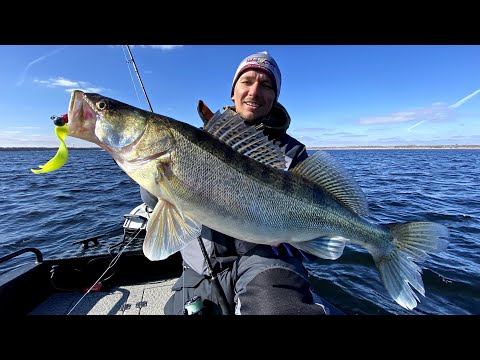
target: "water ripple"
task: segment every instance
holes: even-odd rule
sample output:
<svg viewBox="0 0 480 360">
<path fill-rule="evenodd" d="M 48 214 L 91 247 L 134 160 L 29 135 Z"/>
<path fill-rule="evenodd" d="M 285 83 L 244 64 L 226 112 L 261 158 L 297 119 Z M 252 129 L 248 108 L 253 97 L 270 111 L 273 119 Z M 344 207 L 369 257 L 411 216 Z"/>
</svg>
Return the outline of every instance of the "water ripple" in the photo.
<svg viewBox="0 0 480 360">
<path fill-rule="evenodd" d="M 347 313 L 380 315 L 389 314 L 416 315 L 443 314 L 480 314 L 480 186 L 480 150 L 371 150 L 355 151 L 328 151 L 343 164 L 363 188 L 369 202 L 372 222 L 384 223 L 427 220 L 442 223 L 450 229 L 450 241 L 447 251 L 430 256 L 421 265 L 426 297 L 420 297 L 420 304 L 412 311 L 405 310 L 390 298 L 381 281 L 370 254 L 362 248 L 347 246 L 342 256 L 334 261 L 320 259 L 306 264 L 311 276 L 312 284 L 320 295 Z M 122 171 L 106 152 L 97 150 L 71 150 L 67 164 L 55 172 L 38 175 L 32 174 L 30 170 L 54 157 L 56 150 L 30 151 L 0 151 L 0 162 L 5 165 L 0 169 L 0 212 L 2 216 L 3 234 L 0 240 L 0 257 L 25 246 L 33 246 L 41 249 L 46 258 L 59 255 L 73 247 L 73 242 L 103 233 L 123 222 L 123 216 L 141 202 L 138 186 Z M 21 256 L 5 264 L 0 264 L 0 273 L 16 268 L 26 261 L 31 261 L 31 256 Z"/>
</svg>

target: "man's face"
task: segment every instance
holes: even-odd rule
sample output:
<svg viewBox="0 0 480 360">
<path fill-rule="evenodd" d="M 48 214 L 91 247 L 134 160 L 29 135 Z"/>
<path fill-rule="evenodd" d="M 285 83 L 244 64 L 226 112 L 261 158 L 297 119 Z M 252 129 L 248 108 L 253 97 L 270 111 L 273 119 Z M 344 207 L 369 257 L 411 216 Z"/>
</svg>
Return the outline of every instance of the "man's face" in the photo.
<svg viewBox="0 0 480 360">
<path fill-rule="evenodd" d="M 256 119 L 266 116 L 270 111 L 272 109 L 275 98 L 275 94 L 274 85 L 271 80 L 270 77 L 260 70 L 247 70 L 240 76 L 235 85 L 232 99 L 234 102 L 236 110 L 245 121 L 250 122 Z"/>
</svg>

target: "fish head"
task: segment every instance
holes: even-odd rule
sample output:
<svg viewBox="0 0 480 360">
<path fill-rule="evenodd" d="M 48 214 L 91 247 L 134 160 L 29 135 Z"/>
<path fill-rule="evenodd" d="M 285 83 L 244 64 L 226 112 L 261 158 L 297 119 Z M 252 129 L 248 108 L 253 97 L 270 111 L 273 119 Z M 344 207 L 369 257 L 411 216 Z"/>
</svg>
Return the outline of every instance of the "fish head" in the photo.
<svg viewBox="0 0 480 360">
<path fill-rule="evenodd" d="M 146 111 L 104 96 L 99 94 L 91 93 L 86 93 L 79 90 L 74 90 L 71 96 L 68 115 L 69 123 L 69 135 L 75 137 L 92 142 L 106 148 L 123 148 L 131 146 L 141 138 L 145 131 L 150 113 Z"/>
</svg>

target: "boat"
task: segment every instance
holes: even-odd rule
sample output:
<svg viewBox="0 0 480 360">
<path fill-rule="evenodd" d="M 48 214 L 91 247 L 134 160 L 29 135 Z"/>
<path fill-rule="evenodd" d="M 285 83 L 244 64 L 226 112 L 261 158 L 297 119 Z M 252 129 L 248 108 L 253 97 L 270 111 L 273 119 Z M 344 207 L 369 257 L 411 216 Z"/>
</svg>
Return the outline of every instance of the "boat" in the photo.
<svg viewBox="0 0 480 360">
<path fill-rule="evenodd" d="M 148 221 L 152 211 L 144 202 L 124 216 L 123 226 L 109 232 L 72 243 L 72 248 L 59 255 L 46 260 L 38 248 L 29 247 L 18 250 L 0 258 L 0 264 L 24 254 L 32 254 L 33 260 L 0 276 L 0 316 L 71 315 L 164 315 L 163 308 L 172 293 L 171 288 L 182 274 L 182 262 L 180 251 L 161 261 L 150 261 L 144 256 L 142 247 Z M 315 302 L 324 307 L 329 314 L 338 315 L 343 313 L 314 293 Z"/>
<path fill-rule="evenodd" d="M 165 260 L 152 262 L 143 255 L 142 246 L 150 211 L 145 204 L 140 204 L 124 217 L 123 227 L 100 235 L 74 242 L 72 248 L 58 256 L 46 259 L 39 249 L 30 247 L 24 248 L 0 258 L 1 264 L 21 255 L 32 254 L 32 261 L 0 276 L 0 316 L 49 315 L 112 315 L 116 314 L 151 315 L 162 315 L 164 305 L 171 294 L 171 287 L 180 276 L 182 269 L 180 253 L 176 253 Z"/>
</svg>

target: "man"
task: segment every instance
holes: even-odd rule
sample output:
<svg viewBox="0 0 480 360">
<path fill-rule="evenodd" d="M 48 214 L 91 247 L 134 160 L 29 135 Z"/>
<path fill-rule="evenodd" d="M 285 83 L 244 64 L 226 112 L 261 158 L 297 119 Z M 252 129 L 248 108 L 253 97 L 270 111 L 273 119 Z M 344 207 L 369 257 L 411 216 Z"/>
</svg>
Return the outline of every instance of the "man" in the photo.
<svg viewBox="0 0 480 360">
<path fill-rule="evenodd" d="M 231 313 L 239 314 L 308 314 L 321 315 L 325 314 L 324 306 L 314 303 L 308 280 L 308 274 L 302 263 L 301 253 L 286 245 L 275 247 L 251 243 L 232 238 L 203 225 L 201 235 L 208 258 L 204 256 L 199 242 L 192 242 L 181 251 L 184 264 L 184 272 L 172 289 L 174 293 L 167 303 L 164 310 L 166 315 L 181 314 L 185 313 L 185 302 L 199 296 L 203 302 L 203 314 L 222 314 L 221 299 L 225 298 Z M 290 123 L 290 118 L 285 108 L 278 102 L 281 86 L 281 73 L 276 61 L 266 52 L 260 52 L 248 56 L 241 62 L 236 71 L 232 83 L 231 98 L 235 104 L 229 109 L 236 111 L 247 124 L 259 127 L 268 138 L 278 144 L 285 155 L 287 168 L 291 169 L 308 156 L 304 145 L 285 133 Z M 208 261 L 210 261 L 225 296 L 216 292 L 209 275 Z M 213 114 L 200 100 L 198 110 L 203 122 L 207 123 Z M 155 206 L 157 199 L 141 188 L 142 199 L 151 209 Z"/>
</svg>

